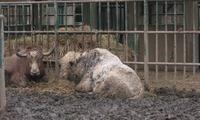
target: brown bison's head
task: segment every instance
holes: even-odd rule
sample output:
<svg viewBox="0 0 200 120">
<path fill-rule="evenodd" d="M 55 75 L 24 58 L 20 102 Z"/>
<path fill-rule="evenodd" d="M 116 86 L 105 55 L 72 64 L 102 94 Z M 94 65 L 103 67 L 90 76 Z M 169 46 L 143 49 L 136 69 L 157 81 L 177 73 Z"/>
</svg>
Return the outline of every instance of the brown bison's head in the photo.
<svg viewBox="0 0 200 120">
<path fill-rule="evenodd" d="M 45 68 L 43 68 L 43 62 L 42 60 L 44 56 L 48 56 L 52 53 L 53 53 L 55 46 L 48 52 L 43 53 L 41 48 L 33 47 L 28 47 L 23 51 L 17 52 L 16 55 L 21 58 L 26 58 L 27 66 L 26 66 L 28 69 L 27 73 L 31 76 L 39 76 L 41 75 L 43 71 L 40 70 Z"/>
</svg>

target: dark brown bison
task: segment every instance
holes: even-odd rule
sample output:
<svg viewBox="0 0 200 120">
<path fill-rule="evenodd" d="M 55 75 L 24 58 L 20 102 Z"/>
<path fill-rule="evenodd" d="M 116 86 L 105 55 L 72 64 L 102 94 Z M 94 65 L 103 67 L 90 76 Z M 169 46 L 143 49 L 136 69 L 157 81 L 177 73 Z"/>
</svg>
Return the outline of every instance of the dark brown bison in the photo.
<svg viewBox="0 0 200 120">
<path fill-rule="evenodd" d="M 54 51 L 55 45 L 49 52 L 43 53 L 41 48 L 35 47 L 27 47 L 27 48 L 13 54 L 12 56 L 8 57 L 5 58 L 5 69 L 6 83 L 12 84 L 16 86 L 26 86 L 27 80 L 38 80 L 42 78 L 45 74 L 43 59 L 44 56 L 48 56 Z"/>
</svg>

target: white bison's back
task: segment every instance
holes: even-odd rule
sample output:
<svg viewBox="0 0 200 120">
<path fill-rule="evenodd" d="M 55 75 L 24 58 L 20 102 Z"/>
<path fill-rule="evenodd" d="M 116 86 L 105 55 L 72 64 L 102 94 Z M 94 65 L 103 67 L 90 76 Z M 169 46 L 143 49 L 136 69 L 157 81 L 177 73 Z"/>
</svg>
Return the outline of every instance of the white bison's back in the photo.
<svg viewBox="0 0 200 120">
<path fill-rule="evenodd" d="M 94 87 L 93 91 L 107 97 L 112 97 L 131 98 L 136 98 L 140 97 L 143 93 L 143 86 L 140 79 L 134 70 L 129 67 L 121 62 L 121 60 L 116 56 L 107 50 L 106 49 L 102 49 L 96 48 L 95 50 L 99 51 L 99 52 L 101 55 L 101 59 L 99 63 L 94 67 L 93 73 Z"/>
<path fill-rule="evenodd" d="M 93 91 L 96 93 L 101 94 L 101 95 L 106 97 L 121 98 L 137 98 L 143 95 L 143 86 L 140 79 L 134 71 L 127 66 L 125 65 L 119 65 L 117 66 L 116 66 L 101 78 L 101 80 L 99 79 L 97 80 Z"/>
</svg>

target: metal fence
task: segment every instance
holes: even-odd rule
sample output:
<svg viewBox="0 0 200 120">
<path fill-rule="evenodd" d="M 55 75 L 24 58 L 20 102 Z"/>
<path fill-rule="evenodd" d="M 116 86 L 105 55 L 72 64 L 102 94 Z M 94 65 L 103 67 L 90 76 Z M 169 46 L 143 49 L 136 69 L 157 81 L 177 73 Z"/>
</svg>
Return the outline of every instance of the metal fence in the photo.
<svg viewBox="0 0 200 120">
<path fill-rule="evenodd" d="M 5 84 L 4 69 L 4 63 L 3 65 L 4 59 L 4 33 L 3 35 L 4 31 L 3 26 L 3 21 L 4 17 L 1 15 L 0 16 L 0 112 L 2 112 L 5 107 L 6 103 L 5 90 Z"/>
<path fill-rule="evenodd" d="M 12 43 L 24 47 L 29 44 L 43 45 L 44 50 L 51 47 L 51 41 L 58 40 L 60 44 L 53 56 L 48 58 L 48 62 L 54 60 L 57 62 L 59 58 L 63 56 L 68 50 L 78 50 L 82 51 L 96 47 L 102 47 L 108 49 L 118 56 L 127 64 L 133 67 L 138 73 L 142 72 L 140 75 L 147 87 L 152 79 L 158 81 L 161 79 L 167 80 L 174 79 L 172 80 L 181 79 L 200 80 L 199 71 L 200 62 L 199 58 L 200 54 L 199 27 L 199 13 L 198 0 L 144 0 L 68 0 L 66 1 L 46 1 L 0 2 L 1 13 L 5 15 L 6 19 L 4 30 L 5 29 L 6 46 L 7 48 L 6 53 L 12 53 Z M 58 71 L 58 66 L 56 63 L 57 69 Z"/>
</svg>

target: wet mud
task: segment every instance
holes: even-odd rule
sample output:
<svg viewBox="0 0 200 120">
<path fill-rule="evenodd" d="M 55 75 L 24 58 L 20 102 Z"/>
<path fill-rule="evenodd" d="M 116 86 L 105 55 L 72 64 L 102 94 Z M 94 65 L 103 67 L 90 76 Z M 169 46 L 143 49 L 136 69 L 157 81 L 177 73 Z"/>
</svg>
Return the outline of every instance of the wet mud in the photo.
<svg viewBox="0 0 200 120">
<path fill-rule="evenodd" d="M 134 100 L 128 99 L 125 100 L 121 99 L 117 99 L 101 98 L 97 96 L 89 94 L 83 93 L 79 93 L 75 92 L 69 95 L 63 94 L 59 94 L 52 92 L 40 92 L 33 90 L 24 89 L 24 90 L 13 88 L 7 88 L 7 107 L 5 113 L 1 117 L 2 120 L 196 120 L 200 119 L 200 94 L 193 91 L 188 92 L 182 91 L 177 91 L 169 89 L 158 89 L 154 91 L 155 95 L 145 95 L 143 98 Z"/>
</svg>

